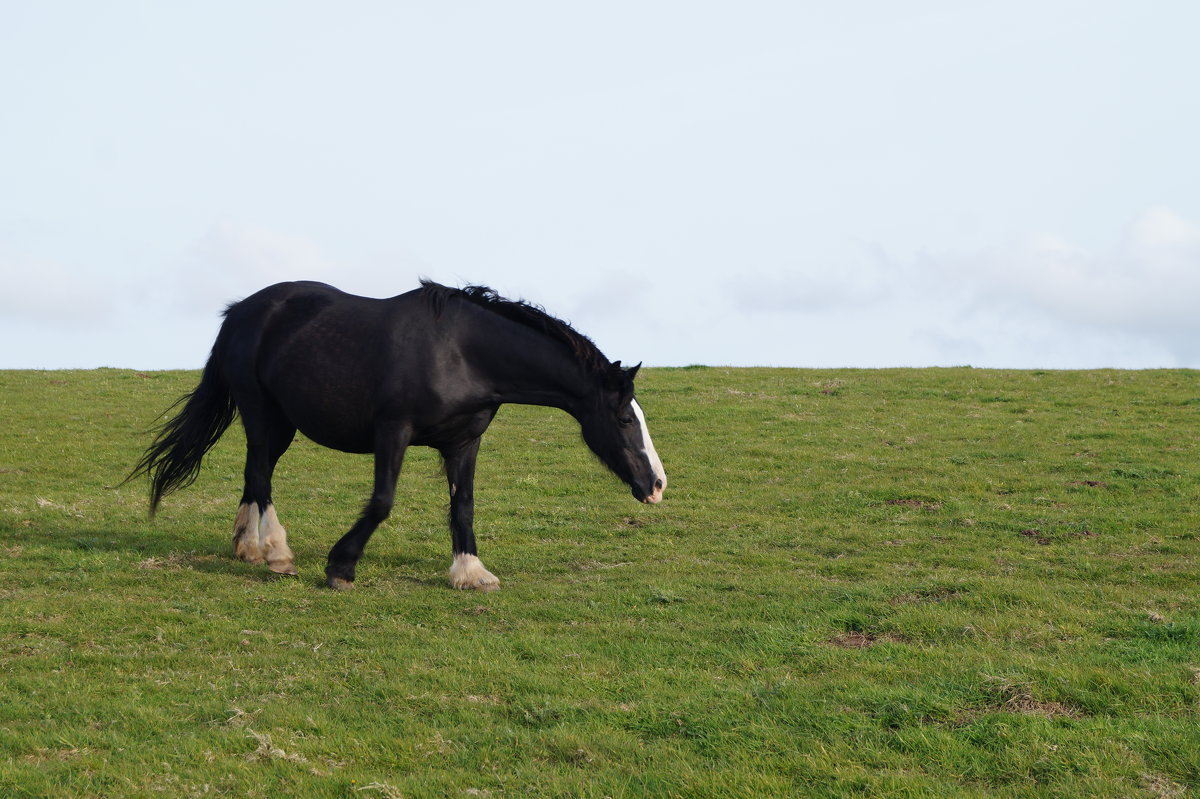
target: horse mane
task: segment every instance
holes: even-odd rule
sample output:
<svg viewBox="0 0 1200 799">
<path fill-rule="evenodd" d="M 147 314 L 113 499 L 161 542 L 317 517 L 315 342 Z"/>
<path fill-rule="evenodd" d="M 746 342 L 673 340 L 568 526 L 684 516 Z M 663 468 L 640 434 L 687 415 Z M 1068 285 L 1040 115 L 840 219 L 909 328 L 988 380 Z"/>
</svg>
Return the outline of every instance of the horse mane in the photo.
<svg viewBox="0 0 1200 799">
<path fill-rule="evenodd" d="M 435 315 L 439 316 L 450 298 L 458 298 L 534 330 L 565 345 L 589 371 L 599 376 L 608 376 L 613 370 L 613 365 L 590 339 L 573 328 L 566 322 L 551 315 L 542 307 L 523 300 L 513 300 L 505 298 L 489 287 L 481 285 L 472 285 L 459 289 L 448 287 L 423 278 L 421 284 L 423 292 L 430 303 Z"/>
</svg>

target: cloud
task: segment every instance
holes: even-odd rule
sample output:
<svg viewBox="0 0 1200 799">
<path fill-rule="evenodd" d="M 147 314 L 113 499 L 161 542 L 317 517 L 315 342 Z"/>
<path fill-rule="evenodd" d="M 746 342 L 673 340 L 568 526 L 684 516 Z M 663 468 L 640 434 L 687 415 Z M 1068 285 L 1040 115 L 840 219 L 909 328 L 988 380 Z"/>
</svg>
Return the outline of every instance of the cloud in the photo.
<svg viewBox="0 0 1200 799">
<path fill-rule="evenodd" d="M 116 298 L 127 291 L 121 280 L 94 274 L 86 268 L 74 267 L 58 262 L 0 253 L 0 275 L 5 289 L 0 294 L 0 314 L 10 319 L 25 320 L 39 320 L 74 329 L 93 325 L 111 317 L 117 307 Z"/>
<path fill-rule="evenodd" d="M 780 313 L 825 311 L 833 308 L 859 308 L 881 302 L 888 296 L 892 278 L 876 267 L 867 266 L 841 272 L 832 269 L 819 272 L 804 271 L 790 276 L 777 273 L 764 276 L 749 282 L 739 282 L 732 290 L 733 302 L 742 311 Z"/>
<path fill-rule="evenodd" d="M 1076 335 L 1119 334 L 1150 339 L 1191 364 L 1200 356 L 1200 315 L 1195 314 L 1195 297 L 1200 295 L 1200 227 L 1165 207 L 1151 207 L 1129 223 L 1116 245 L 1107 250 L 1088 250 L 1053 234 L 1042 234 L 984 253 L 926 256 L 924 274 L 935 276 L 967 299 L 962 312 L 977 315 L 985 311 L 1019 317 L 1037 317 L 1070 326 Z"/>
<path fill-rule="evenodd" d="M 228 223 L 214 225 L 192 248 L 181 266 L 174 303 L 183 310 L 209 314 L 214 313 L 230 302 L 243 298 L 269 285 L 284 281 L 306 279 L 335 281 L 340 268 L 323 255 L 316 244 L 307 239 L 260 227 Z"/>
<path fill-rule="evenodd" d="M 957 365 L 1070 368 L 1172 366 L 1200 366 L 1200 315 L 1194 312 L 1195 297 L 1200 295 L 1200 226 L 1165 207 L 1151 207 L 1137 216 L 1109 248 L 1081 247 L 1056 234 L 1036 233 L 998 246 L 972 251 L 922 252 L 906 258 L 889 255 L 881 248 L 824 269 L 762 270 L 725 284 L 723 329 L 753 331 L 757 362 L 817 366 Z"/>
</svg>

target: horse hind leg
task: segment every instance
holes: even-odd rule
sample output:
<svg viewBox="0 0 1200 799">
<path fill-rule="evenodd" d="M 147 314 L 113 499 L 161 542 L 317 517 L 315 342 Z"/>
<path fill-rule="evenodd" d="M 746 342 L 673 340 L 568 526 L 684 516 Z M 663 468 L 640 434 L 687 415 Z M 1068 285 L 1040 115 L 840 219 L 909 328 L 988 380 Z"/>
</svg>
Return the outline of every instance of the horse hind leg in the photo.
<svg viewBox="0 0 1200 799">
<path fill-rule="evenodd" d="M 234 524 L 233 543 L 235 556 L 250 564 L 259 565 L 266 562 L 261 544 L 259 530 L 261 522 L 261 514 L 257 502 L 244 502 L 240 504 Z"/>
<path fill-rule="evenodd" d="M 257 502 L 243 502 L 239 507 L 234 526 L 233 542 L 235 556 L 254 565 L 266 564 L 271 571 L 286 575 L 296 575 L 295 557 L 287 542 L 287 532 L 278 519 L 274 504 L 268 502 L 263 511 Z"/>
<path fill-rule="evenodd" d="M 293 576 L 298 573 L 295 564 L 295 557 L 287 542 L 287 532 L 279 521 L 273 504 L 268 504 L 260 519 L 259 534 L 260 545 L 264 555 L 268 568 L 275 573 Z"/>
<path fill-rule="evenodd" d="M 295 428 L 285 421 L 277 408 L 272 413 L 260 414 L 242 412 L 248 441 L 244 493 L 234 524 L 233 542 L 235 556 L 249 563 L 257 565 L 265 563 L 271 571 L 286 575 L 297 575 L 294 555 L 287 542 L 287 532 L 279 521 L 271 496 L 271 478 L 275 466 L 294 438 Z"/>
<path fill-rule="evenodd" d="M 239 507 L 234 526 L 233 541 L 235 556 L 254 565 L 266 564 L 271 571 L 286 575 L 297 575 L 294 555 L 287 542 L 287 532 L 279 520 L 273 503 L 268 502 L 262 511 L 257 502 L 243 502 Z"/>
</svg>

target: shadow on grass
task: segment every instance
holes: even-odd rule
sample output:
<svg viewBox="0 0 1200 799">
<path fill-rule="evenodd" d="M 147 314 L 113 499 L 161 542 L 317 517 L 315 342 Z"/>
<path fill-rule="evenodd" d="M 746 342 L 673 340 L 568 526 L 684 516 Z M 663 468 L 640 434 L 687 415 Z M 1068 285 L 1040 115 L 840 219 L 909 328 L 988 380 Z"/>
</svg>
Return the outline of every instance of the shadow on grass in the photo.
<svg viewBox="0 0 1200 799">
<path fill-rule="evenodd" d="M 325 591 L 325 555 L 298 558 L 299 575 L 283 575 L 270 571 L 266 566 L 247 563 L 236 558 L 224 541 L 200 549 L 192 539 L 170 538 L 147 539 L 136 534 L 92 527 L 82 527 L 76 530 L 0 529 L 0 580 L 30 584 L 40 583 L 50 576 L 82 570 L 94 573 L 108 572 L 112 578 L 124 573 L 127 579 L 148 573 L 190 571 L 229 579 L 230 583 L 266 584 L 295 582 Z M 446 587 L 444 568 L 419 555 L 375 559 L 360 570 L 358 586 L 364 589 L 378 583 L 399 583 L 434 590 Z"/>
</svg>

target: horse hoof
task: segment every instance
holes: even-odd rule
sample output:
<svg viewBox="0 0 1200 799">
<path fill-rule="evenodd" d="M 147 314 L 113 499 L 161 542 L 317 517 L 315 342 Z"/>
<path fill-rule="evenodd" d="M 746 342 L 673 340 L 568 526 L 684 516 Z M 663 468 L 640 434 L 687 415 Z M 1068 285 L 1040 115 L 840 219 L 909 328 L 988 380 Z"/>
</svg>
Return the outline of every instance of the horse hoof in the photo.
<svg viewBox="0 0 1200 799">
<path fill-rule="evenodd" d="M 498 580 L 491 582 L 484 582 L 483 580 L 472 583 L 451 582 L 451 587 L 458 590 L 473 590 L 481 592 L 491 592 L 498 591 L 500 587 Z"/>
<path fill-rule="evenodd" d="M 285 576 L 298 576 L 298 571 L 293 562 L 272 564 L 268 562 L 268 567 L 270 571 L 278 575 Z"/>
<path fill-rule="evenodd" d="M 478 557 L 474 555 L 457 554 L 449 571 L 449 580 L 452 587 L 458 589 L 468 589 L 486 592 L 494 591 L 499 589 L 499 580 L 483 566 Z"/>
<path fill-rule="evenodd" d="M 329 577 L 327 580 L 327 586 L 331 589 L 338 591 L 344 591 L 353 589 L 355 583 L 338 577 Z"/>
</svg>

